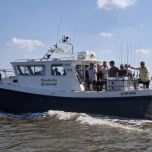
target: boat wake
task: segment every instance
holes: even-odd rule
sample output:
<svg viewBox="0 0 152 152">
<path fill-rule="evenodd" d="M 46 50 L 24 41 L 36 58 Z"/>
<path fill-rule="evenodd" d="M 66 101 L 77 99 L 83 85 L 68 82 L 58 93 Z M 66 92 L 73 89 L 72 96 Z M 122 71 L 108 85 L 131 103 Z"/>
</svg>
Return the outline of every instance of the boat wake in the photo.
<svg viewBox="0 0 152 152">
<path fill-rule="evenodd" d="M 32 113 L 16 115 L 14 114 L 0 112 L 0 121 L 3 119 L 7 119 L 12 120 L 10 119 L 29 120 L 34 120 L 38 121 L 45 120 L 49 121 L 51 119 L 59 121 L 71 121 L 75 123 L 79 123 L 82 125 L 94 126 L 101 127 L 106 127 L 122 129 L 128 131 L 136 131 L 147 132 L 152 131 L 152 130 L 147 129 L 152 127 L 149 127 L 152 125 L 152 121 L 148 120 L 141 120 L 123 119 L 110 117 L 100 116 L 88 115 L 84 113 L 76 113 L 60 111 L 49 110 L 48 112 L 40 113 Z"/>
</svg>

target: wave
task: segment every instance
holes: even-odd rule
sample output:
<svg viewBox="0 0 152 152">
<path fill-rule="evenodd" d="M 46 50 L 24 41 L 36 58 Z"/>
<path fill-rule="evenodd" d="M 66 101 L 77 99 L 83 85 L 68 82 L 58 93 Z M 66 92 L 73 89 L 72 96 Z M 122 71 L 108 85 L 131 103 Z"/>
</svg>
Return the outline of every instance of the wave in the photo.
<svg viewBox="0 0 152 152">
<path fill-rule="evenodd" d="M 148 129 L 152 127 L 149 126 L 152 126 L 152 121 L 148 120 L 141 120 L 123 119 L 110 117 L 100 116 L 94 116 L 83 113 L 66 112 L 62 111 L 49 110 L 48 112 L 40 113 L 32 113 L 16 115 L 14 114 L 0 112 L 0 120 L 3 119 L 12 119 L 12 120 L 16 119 L 31 120 L 40 120 L 38 121 L 45 120 L 53 119 L 55 120 L 72 121 L 76 123 L 80 123 L 82 125 L 97 126 L 106 127 L 117 128 L 129 131 L 152 131 L 152 130 Z"/>
</svg>

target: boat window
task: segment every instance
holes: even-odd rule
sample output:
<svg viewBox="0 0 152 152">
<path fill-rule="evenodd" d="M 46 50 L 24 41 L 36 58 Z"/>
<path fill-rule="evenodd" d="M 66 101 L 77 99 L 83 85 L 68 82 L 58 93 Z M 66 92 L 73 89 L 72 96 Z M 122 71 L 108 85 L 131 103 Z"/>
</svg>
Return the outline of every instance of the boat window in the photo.
<svg viewBox="0 0 152 152">
<path fill-rule="evenodd" d="M 62 64 L 53 64 L 51 67 L 51 75 L 61 76 L 64 75 L 62 76 L 66 75 L 66 70 Z"/>
<path fill-rule="evenodd" d="M 44 65 L 18 65 L 20 66 L 16 66 L 16 71 L 18 75 L 40 75 L 40 76 L 45 74 L 45 70 Z"/>
</svg>

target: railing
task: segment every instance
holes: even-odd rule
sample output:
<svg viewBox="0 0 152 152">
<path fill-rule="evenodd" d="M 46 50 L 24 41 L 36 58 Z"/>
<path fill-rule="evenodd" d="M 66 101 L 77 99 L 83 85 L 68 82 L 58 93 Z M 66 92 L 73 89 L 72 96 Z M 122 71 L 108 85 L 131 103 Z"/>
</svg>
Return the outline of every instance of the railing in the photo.
<svg viewBox="0 0 152 152">
<path fill-rule="evenodd" d="M 41 61 L 41 59 L 19 59 L 15 60 L 15 62 L 32 62 Z"/>
<path fill-rule="evenodd" d="M 113 78 L 114 79 L 104 80 L 103 80 L 95 82 L 95 81 L 91 83 L 88 81 L 86 81 L 83 83 L 85 87 L 85 90 L 88 91 L 88 90 L 91 91 L 124 91 L 135 90 L 139 90 L 152 89 L 152 84 L 150 83 L 148 88 L 146 88 L 146 86 L 141 83 L 138 83 L 137 79 L 132 80 L 126 79 L 122 79 L 124 78 L 119 79 Z"/>
<path fill-rule="evenodd" d="M 54 60 L 58 61 L 61 60 L 65 60 L 74 59 L 73 55 L 72 57 L 64 57 L 56 58 L 52 58 L 46 59 L 48 58 L 38 59 L 18 59 L 14 61 L 16 62 L 35 62 L 46 61 L 50 61 Z"/>
</svg>

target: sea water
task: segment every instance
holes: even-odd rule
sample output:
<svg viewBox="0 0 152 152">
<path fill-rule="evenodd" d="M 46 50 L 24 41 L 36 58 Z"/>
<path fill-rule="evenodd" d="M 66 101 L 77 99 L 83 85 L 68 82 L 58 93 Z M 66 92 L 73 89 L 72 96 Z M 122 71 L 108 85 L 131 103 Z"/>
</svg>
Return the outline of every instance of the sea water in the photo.
<svg viewBox="0 0 152 152">
<path fill-rule="evenodd" d="M 50 111 L 43 113 L 33 113 L 21 115 L 15 115 L 7 113 L 0 113 L 0 152 L 152 152 L 152 121 L 146 120 L 141 120 L 125 119 L 93 115 L 89 115 L 84 113 L 73 113 L 61 111 L 54 111 L 50 110 Z"/>
</svg>

